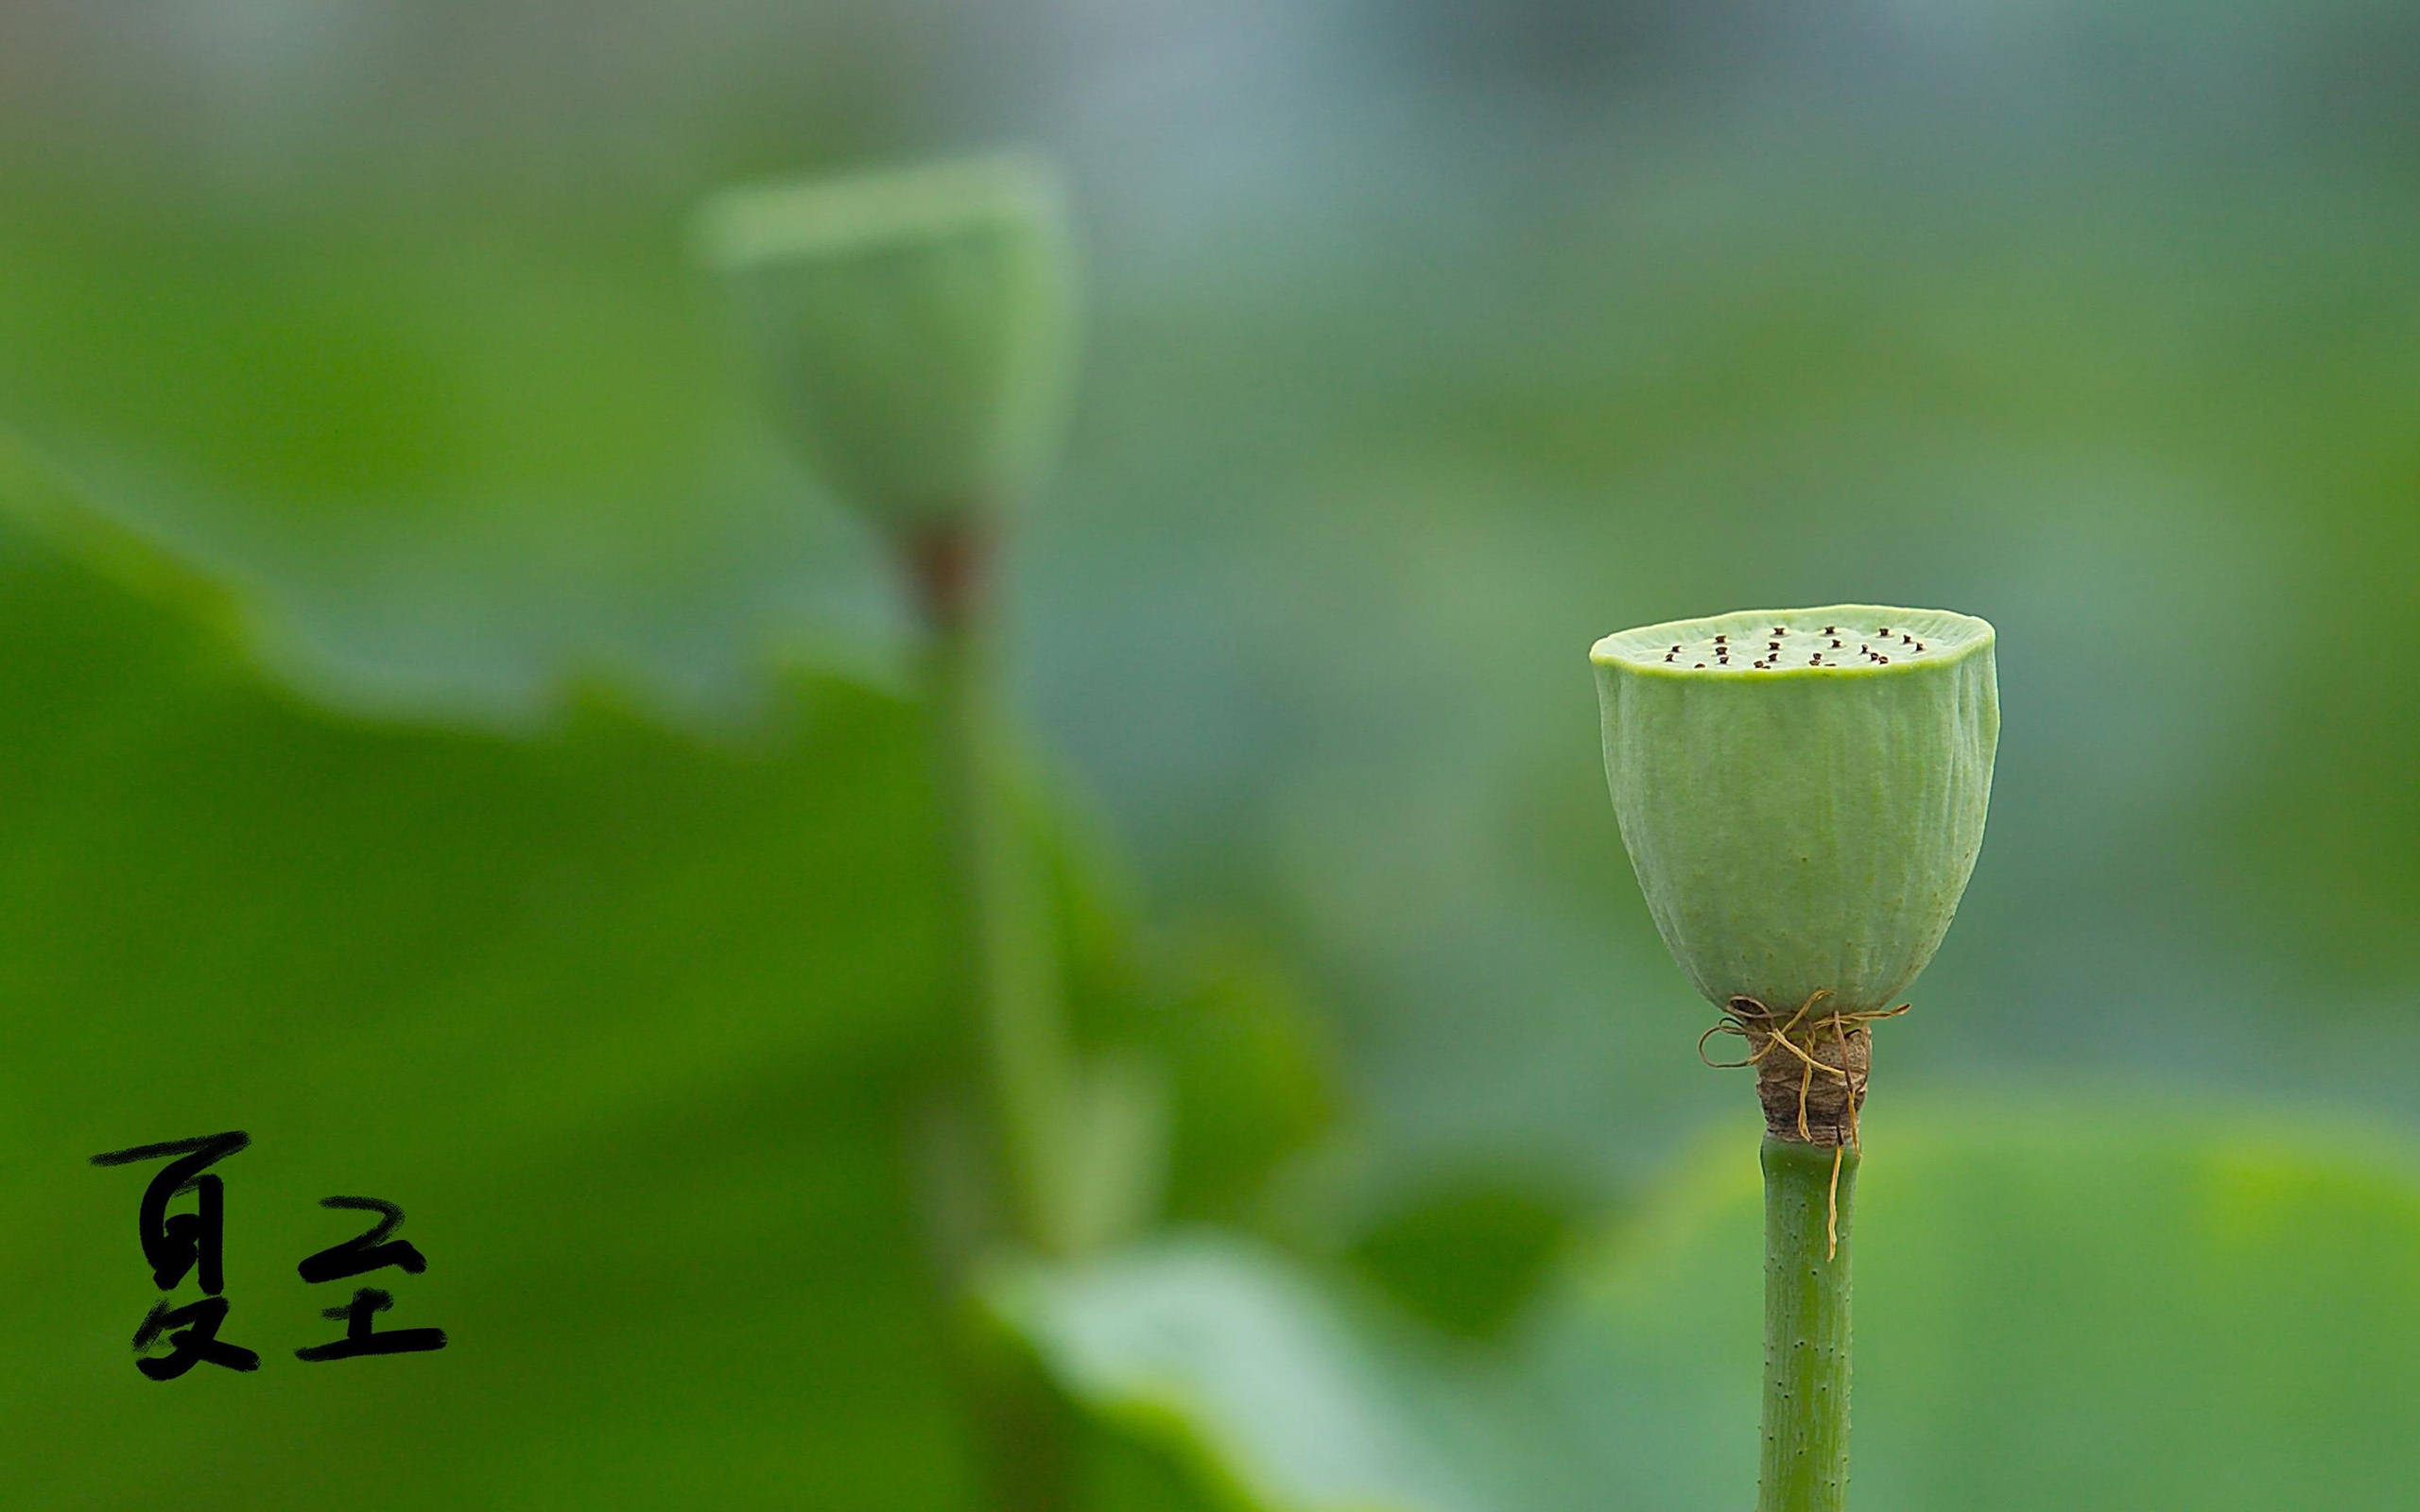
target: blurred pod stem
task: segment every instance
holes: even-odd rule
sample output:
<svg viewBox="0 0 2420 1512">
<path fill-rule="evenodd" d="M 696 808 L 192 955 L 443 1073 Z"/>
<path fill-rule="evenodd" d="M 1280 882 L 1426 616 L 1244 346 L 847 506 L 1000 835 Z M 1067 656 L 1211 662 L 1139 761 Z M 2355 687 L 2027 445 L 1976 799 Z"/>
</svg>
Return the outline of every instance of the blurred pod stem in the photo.
<svg viewBox="0 0 2420 1512">
<path fill-rule="evenodd" d="M 1012 1236 L 1033 1249 L 1063 1258 L 1080 1248 L 1070 1160 L 1080 1078 L 1067 1025 L 1046 883 L 1015 816 L 1007 722 L 995 705 L 1001 636 L 991 600 L 997 540 L 978 512 L 899 532 L 897 540 L 917 610 L 927 632 L 925 675 L 941 815 L 950 856 L 960 992 L 987 1086 L 987 1121 L 997 1133 L 988 1164 L 1001 1181 Z M 984 1504 L 1003 1512 L 1065 1512 L 1076 1503 L 1070 1412 L 1021 1350 L 970 1315 L 960 1315 L 953 1341 Z M 973 1256 L 959 1254 L 951 1267 L 961 1272 Z"/>
<path fill-rule="evenodd" d="M 926 525 L 905 536 L 904 552 L 916 602 L 929 633 L 926 674 L 940 795 L 952 858 L 964 998 L 980 1044 L 1013 1232 L 1020 1241 L 1046 1254 L 1064 1258 L 1087 1246 L 1074 1160 L 1080 1077 L 1067 1026 L 1045 878 L 1016 818 L 1006 722 L 996 706 L 1001 639 L 991 601 L 995 538 L 986 526 L 962 520 Z"/>
</svg>

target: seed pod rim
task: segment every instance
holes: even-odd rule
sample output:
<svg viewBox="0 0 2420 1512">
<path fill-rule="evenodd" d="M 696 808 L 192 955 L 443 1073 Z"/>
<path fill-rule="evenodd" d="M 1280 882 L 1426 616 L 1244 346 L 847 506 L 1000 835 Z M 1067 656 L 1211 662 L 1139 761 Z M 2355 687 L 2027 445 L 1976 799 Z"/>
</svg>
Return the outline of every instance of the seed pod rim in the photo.
<svg viewBox="0 0 2420 1512">
<path fill-rule="evenodd" d="M 711 195 L 694 218 L 693 242 L 701 263 L 717 273 L 742 272 L 792 259 L 874 251 L 948 238 L 998 219 L 1015 220 L 1055 236 L 1068 208 L 1064 177 L 1051 160 L 1034 151 L 1010 149 L 945 160 L 866 166 L 806 181 L 788 177 L 730 186 Z"/>
<path fill-rule="evenodd" d="M 1693 679 L 1873 678 L 1912 674 L 1956 663 L 1996 646 L 1996 629 L 1988 620 L 1954 610 L 1852 603 L 1792 609 L 1756 609 L 1660 622 L 1616 631 L 1596 640 L 1590 650 L 1591 663 L 1634 675 Z M 1754 636 L 1753 646 L 1765 645 L 1764 628 L 1775 624 L 1788 625 L 1792 635 L 1817 633 L 1806 627 L 1843 623 L 1920 630 L 1927 648 L 1920 654 L 1887 653 L 1889 661 L 1853 660 L 1840 664 L 1755 666 L 1754 655 L 1735 654 L 1732 664 L 1699 667 L 1686 661 L 1668 662 L 1662 654 L 1677 641 L 1685 645 L 1719 635 Z"/>
</svg>

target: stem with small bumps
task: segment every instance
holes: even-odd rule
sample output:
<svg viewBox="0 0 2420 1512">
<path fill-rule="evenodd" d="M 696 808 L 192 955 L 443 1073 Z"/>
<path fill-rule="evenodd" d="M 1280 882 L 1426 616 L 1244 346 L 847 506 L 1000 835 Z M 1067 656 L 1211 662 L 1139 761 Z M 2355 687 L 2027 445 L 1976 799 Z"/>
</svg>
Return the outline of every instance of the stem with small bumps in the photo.
<svg viewBox="0 0 2420 1512">
<path fill-rule="evenodd" d="M 1846 1501 L 1851 1353 L 1850 1271 L 1853 1194 L 1859 1156 L 1856 1146 L 1807 1143 L 1768 1135 L 1760 1158 L 1766 1182 L 1765 1372 L 1759 1512 L 1841 1512 Z"/>
</svg>

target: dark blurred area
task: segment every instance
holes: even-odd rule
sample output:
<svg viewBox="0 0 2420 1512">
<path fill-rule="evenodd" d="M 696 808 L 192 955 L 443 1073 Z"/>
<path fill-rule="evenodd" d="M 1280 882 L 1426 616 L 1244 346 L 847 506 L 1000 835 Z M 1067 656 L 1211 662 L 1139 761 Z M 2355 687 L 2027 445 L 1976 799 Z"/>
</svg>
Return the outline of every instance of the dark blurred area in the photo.
<svg viewBox="0 0 2420 1512">
<path fill-rule="evenodd" d="M 1709 1141 L 1749 1139 L 1750 1089 L 1689 1055 L 1707 1016 L 1654 938 L 1605 799 L 1584 649 L 1618 627 L 1769 603 L 1940 604 L 1996 623 L 2006 720 L 1990 833 L 1958 926 L 1877 1048 L 1876 1109 L 2083 1107 L 2111 1125 L 2198 1108 L 2264 1150 L 2405 1150 L 2420 1103 L 2420 11 L 2381 2 L 1898 0 L 1853 5 L 948 3 L 34 3 L 0 9 L 0 1025 L 12 1248 L 12 1505 L 133 1506 L 195 1465 L 199 1505 L 304 1505 L 366 1454 L 379 1505 L 975 1505 L 912 1201 L 919 1123 L 965 1053 L 932 965 L 932 824 L 907 676 L 913 637 L 878 549 L 784 453 L 684 234 L 699 197 L 732 182 L 1024 142 L 1066 164 L 1085 249 L 1086 360 L 1064 463 L 1015 539 L 1016 701 L 1054 826 L 1084 1033 L 1157 1056 L 1177 1096 L 1171 1221 L 1254 1242 L 1432 1350 L 1509 1349 L 1611 1245 L 1619 1314 L 1654 1316 L 1651 1236 Z M 146 1306 L 126 1192 L 80 1165 L 93 1151 L 244 1125 L 235 1316 L 265 1335 L 318 1327 L 287 1276 L 321 1192 L 384 1180 L 433 1263 L 414 1301 L 463 1342 L 429 1370 L 322 1389 L 292 1364 L 177 1393 L 140 1381 L 119 1343 Z M 1597 1491 L 1390 1460 L 1387 1414 L 1428 1411 L 1427 1366 L 1268 1347 L 1245 1403 L 1304 1389 L 1367 1406 L 1315 1452 L 1178 1371 L 1131 1400 L 1102 1386 L 1085 1340 L 1041 1357 L 1091 1418 L 1098 1506 L 1585 1506 Z M 2407 1159 L 2316 1187 L 2244 1158 L 2338 1264 L 2317 1301 L 2409 1289 Z M 2001 1490 L 1997 1439 L 1931 1483 L 1881 1471 L 1875 1506 L 2171 1505 L 2148 1470 Z M 2376 1506 L 2341 1442 L 2263 1398 L 2280 1485 Z M 1535 1416 L 1498 1403 L 1405 1442 L 1525 1441 Z M 1605 1459 L 1672 1439 L 1686 1402 L 1633 1411 Z M 95 568 L 90 543 L 122 528 L 173 577 Z M 2083 1153 L 2118 1214 L 2170 1189 Z M 1678 1471 L 1631 1488 L 1641 1506 L 1725 1505 Z M 2126 1249 L 2057 1274 L 2123 1285 Z M 2385 1215 L 2310 1218 L 2322 1187 Z"/>
</svg>

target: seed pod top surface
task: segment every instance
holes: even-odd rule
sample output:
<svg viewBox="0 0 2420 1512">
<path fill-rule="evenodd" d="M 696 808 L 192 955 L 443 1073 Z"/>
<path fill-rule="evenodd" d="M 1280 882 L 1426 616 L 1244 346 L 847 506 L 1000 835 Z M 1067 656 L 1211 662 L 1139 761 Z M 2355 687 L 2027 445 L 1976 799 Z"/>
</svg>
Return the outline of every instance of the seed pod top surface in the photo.
<svg viewBox="0 0 2420 1512">
<path fill-rule="evenodd" d="M 1742 995 L 1786 1012 L 1825 990 L 1823 1010 L 1880 1010 L 1931 958 L 1948 926 L 1981 846 L 1998 726 L 1993 628 L 1983 620 L 1948 611 L 1843 605 L 1806 610 L 1746 611 L 1623 630 L 1594 645 L 1608 779 L 1623 838 L 1661 936 L 1703 995 L 1719 1005 Z"/>
<path fill-rule="evenodd" d="M 771 377 L 777 416 L 826 483 L 887 525 L 949 519 L 1013 503 L 1032 489 L 1055 443 L 1072 365 L 1073 281 L 1063 191 L 1049 164 L 1023 155 L 1004 155 L 809 182 L 729 190 L 709 200 L 699 215 L 697 244 L 704 260 L 730 284 L 745 325 Z"/>
</svg>

